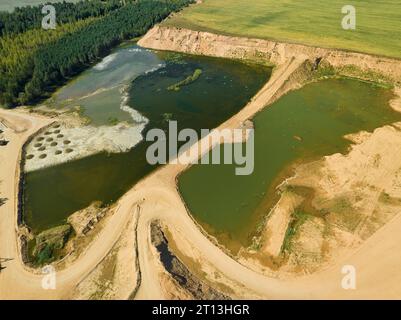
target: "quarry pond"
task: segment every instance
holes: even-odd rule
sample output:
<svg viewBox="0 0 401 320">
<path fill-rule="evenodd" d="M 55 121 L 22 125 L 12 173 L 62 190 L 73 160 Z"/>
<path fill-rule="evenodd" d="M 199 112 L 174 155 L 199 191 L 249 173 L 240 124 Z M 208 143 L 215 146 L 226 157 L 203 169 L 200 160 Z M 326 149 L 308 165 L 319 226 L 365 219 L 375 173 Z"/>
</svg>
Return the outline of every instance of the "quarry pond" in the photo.
<svg viewBox="0 0 401 320">
<path fill-rule="evenodd" d="M 388 105 L 393 96 L 392 91 L 373 84 L 349 79 L 327 79 L 307 85 L 284 96 L 255 116 L 254 120 L 255 132 L 255 161 L 253 174 L 246 176 L 235 176 L 233 165 L 226 164 L 212 165 L 195 165 L 181 175 L 179 179 L 179 189 L 192 215 L 207 231 L 229 248 L 236 252 L 242 247 L 250 245 L 258 225 L 274 205 L 277 200 L 276 187 L 287 178 L 293 175 L 292 167 L 297 164 L 319 159 L 324 156 L 336 153 L 346 153 L 351 142 L 343 137 L 348 134 L 357 133 L 363 130 L 371 132 L 376 128 L 401 120 L 401 115 Z"/>
<path fill-rule="evenodd" d="M 129 149 L 122 152 L 105 151 L 56 165 L 48 166 L 26 172 L 24 176 L 23 201 L 23 217 L 28 226 L 36 233 L 64 223 L 69 215 L 99 201 L 105 205 L 113 203 L 141 179 L 156 168 L 147 163 L 145 156 L 149 143 L 142 139 L 151 128 L 167 129 L 169 120 L 177 120 L 179 128 L 208 129 L 216 127 L 244 107 L 268 80 L 271 73 L 271 68 L 258 65 L 248 64 L 228 60 L 146 50 L 133 43 L 128 43 L 113 51 L 110 55 L 59 90 L 48 102 L 54 108 L 76 108 L 78 105 L 83 116 L 90 120 L 90 129 L 101 133 L 101 139 L 106 138 L 109 128 L 125 129 Z M 78 141 L 68 138 L 69 128 L 51 128 L 46 132 L 38 135 L 37 139 L 43 154 L 49 153 L 45 159 L 38 159 L 32 150 L 35 161 L 45 160 L 51 157 L 72 155 L 85 145 L 85 139 Z M 61 135 L 64 142 L 68 140 L 68 148 L 55 156 L 57 149 L 53 150 L 52 144 L 59 143 L 56 137 Z M 114 135 L 106 142 L 113 144 L 115 139 Z M 51 139 L 50 145 L 45 144 Z M 38 148 L 33 144 L 32 149 Z"/>
<path fill-rule="evenodd" d="M 96 202 L 106 205 L 112 204 L 141 179 L 157 168 L 148 163 L 145 156 L 150 143 L 142 139 L 151 128 L 161 128 L 167 132 L 169 120 L 177 120 L 178 129 L 191 128 L 197 130 L 214 128 L 241 110 L 267 81 L 271 73 L 271 68 L 222 59 L 147 50 L 133 43 L 127 43 L 114 50 L 110 55 L 59 90 L 49 101 L 53 108 L 80 108 L 81 115 L 89 120 L 92 136 L 110 134 L 110 144 L 116 143 L 119 149 L 126 142 L 125 150 L 118 152 L 111 148 L 74 159 L 73 154 L 81 149 L 89 149 L 97 144 L 108 144 L 101 140 L 79 139 L 70 129 L 52 128 L 40 138 L 28 151 L 34 154 L 35 146 L 53 138 L 52 133 L 63 136 L 69 143 L 61 156 L 73 159 L 59 164 L 27 171 L 24 178 L 23 203 L 24 222 L 36 233 L 63 224 L 71 214 Z M 234 251 L 250 245 L 258 225 L 275 203 L 277 185 L 292 174 L 293 165 L 336 153 L 345 153 L 352 143 L 343 136 L 364 130 L 371 131 L 378 127 L 400 120 L 401 116 L 388 106 L 393 94 L 390 90 L 366 82 L 344 79 L 328 79 L 313 83 L 286 95 L 255 116 L 255 170 L 250 176 L 236 176 L 234 165 L 195 165 L 181 175 L 178 181 L 180 191 L 193 217 L 211 234 Z M 60 153 L 54 153 L 51 144 L 44 146 L 48 161 L 58 157 Z M 118 136 L 123 130 L 127 130 L 121 141 Z"/>
</svg>

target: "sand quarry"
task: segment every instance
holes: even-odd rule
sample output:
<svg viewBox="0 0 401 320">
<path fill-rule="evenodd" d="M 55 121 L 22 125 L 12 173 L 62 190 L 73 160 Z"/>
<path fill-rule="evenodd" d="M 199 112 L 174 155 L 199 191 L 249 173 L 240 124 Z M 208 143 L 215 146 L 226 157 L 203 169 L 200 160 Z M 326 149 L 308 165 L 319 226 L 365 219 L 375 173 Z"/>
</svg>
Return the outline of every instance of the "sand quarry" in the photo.
<svg viewBox="0 0 401 320">
<path fill-rule="evenodd" d="M 256 255 L 242 255 L 233 258 L 196 224 L 185 207 L 176 185 L 177 176 L 188 166 L 171 164 L 162 167 L 141 181 L 118 201 L 101 222 L 92 229 L 84 246 L 75 248 L 69 258 L 54 265 L 57 270 L 57 286 L 55 290 L 43 290 L 41 285 L 43 276 L 39 270 L 30 269 L 22 263 L 20 241 L 21 230 L 17 224 L 18 187 L 22 146 L 39 131 L 32 141 L 42 136 L 43 130 L 52 130 L 55 135 L 63 134 L 52 119 L 15 110 L 11 111 L 0 110 L 0 118 L 5 125 L 4 136 L 11 143 L 0 148 L 0 197 L 9 199 L 0 208 L 0 256 L 10 258 L 0 276 L 0 299 L 176 299 L 199 298 L 199 291 L 204 298 L 217 297 L 280 299 L 296 299 L 401 298 L 400 250 L 401 246 L 401 216 L 399 212 L 401 192 L 401 124 L 397 123 L 377 129 L 371 133 L 362 133 L 349 137 L 354 143 L 347 155 L 330 155 L 314 163 L 306 163 L 298 168 L 296 175 L 281 185 L 281 199 L 266 220 L 262 253 L 271 258 L 268 262 L 261 262 Z M 299 71 L 310 57 L 304 53 L 288 59 L 283 55 L 276 67 L 270 80 L 252 100 L 237 114 L 221 125 L 219 129 L 239 127 L 256 113 L 290 90 L 301 86 Z M 291 240 L 291 250 L 283 262 L 278 258 L 291 217 L 292 209 L 301 203 L 329 213 L 323 216 L 309 217 Z M 357 271 L 357 290 L 344 290 L 341 285 L 343 265 L 353 265 Z M 160 258 L 159 243 L 164 245 L 175 260 L 174 270 L 167 270 Z M 185 286 L 180 285 L 177 274 L 192 280 Z M 307 196 L 295 192 L 300 187 L 312 190 Z M 399 109 L 401 97 L 393 101 L 393 107 Z M 357 213 L 350 218 L 349 210 Z"/>
</svg>

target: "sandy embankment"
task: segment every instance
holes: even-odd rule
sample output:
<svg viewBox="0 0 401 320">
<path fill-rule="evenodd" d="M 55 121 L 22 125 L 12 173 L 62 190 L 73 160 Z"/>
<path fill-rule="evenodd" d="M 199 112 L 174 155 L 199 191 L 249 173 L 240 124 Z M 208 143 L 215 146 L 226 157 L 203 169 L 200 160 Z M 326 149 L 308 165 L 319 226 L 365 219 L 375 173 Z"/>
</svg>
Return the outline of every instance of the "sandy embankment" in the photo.
<svg viewBox="0 0 401 320">
<path fill-rule="evenodd" d="M 295 280 L 278 280 L 279 275 L 266 276 L 242 265 L 228 256 L 204 235 L 188 214 L 176 187 L 176 176 L 187 167 L 180 165 L 167 165 L 139 183 L 119 201 L 119 208 L 116 213 L 121 217 L 128 214 L 133 206 L 140 206 L 141 211 L 135 236 L 131 234 L 130 243 L 136 243 L 141 279 L 137 299 L 155 298 L 164 298 L 163 287 L 165 283 L 162 279 L 164 272 L 160 267 L 160 261 L 151 242 L 149 231 L 151 222 L 158 218 L 171 232 L 179 251 L 189 258 L 196 262 L 209 281 L 231 288 L 237 297 L 288 298 L 371 298 L 384 297 L 395 298 L 401 295 L 400 286 L 392 280 L 401 278 L 393 266 L 400 264 L 399 257 L 389 254 L 400 242 L 397 237 L 388 237 L 388 233 L 401 227 L 401 219 L 395 218 L 360 247 L 353 249 L 333 266 L 325 271 Z M 289 76 L 297 71 L 300 61 L 287 62 L 276 69 L 268 84 L 255 97 L 252 102 L 237 115 L 223 124 L 220 128 L 237 127 L 240 122 L 249 118 L 267 104 L 285 92 L 284 87 Z M 354 264 L 360 271 L 357 291 L 344 291 L 340 285 L 342 277 L 341 268 L 344 264 Z M 111 278 L 114 287 L 129 288 L 131 284 L 124 283 L 115 278 Z M 389 272 L 388 278 L 384 273 L 376 274 L 378 268 Z M 372 277 L 378 281 L 379 285 L 372 286 Z M 384 257 L 376 260 L 376 256 Z"/>
<path fill-rule="evenodd" d="M 398 168 L 401 164 L 395 160 L 398 155 L 397 149 L 398 137 L 395 130 L 390 127 L 386 127 L 377 130 L 374 135 L 369 135 L 367 140 L 363 138 L 357 139 L 361 145 L 354 148 L 350 154 L 339 160 L 337 154 L 326 159 L 332 159 L 331 164 L 341 163 L 343 168 L 331 168 L 331 173 L 346 180 L 350 193 L 355 192 L 355 185 L 366 183 L 365 179 L 371 179 L 370 183 L 360 190 L 365 207 L 361 208 L 361 220 L 356 222 L 358 230 L 355 235 L 350 231 L 340 227 L 333 231 L 335 240 L 326 243 L 318 238 L 325 232 L 319 222 L 311 221 L 312 227 L 304 227 L 303 233 L 298 240 L 298 246 L 313 258 L 316 254 L 315 249 L 322 251 L 331 250 L 335 251 L 336 247 L 360 246 L 363 241 L 367 239 L 395 216 L 397 207 L 391 211 L 388 207 L 382 206 L 379 201 L 380 194 L 389 192 L 391 195 L 391 187 L 382 184 L 391 183 L 391 175 L 397 175 Z M 173 28 L 156 27 L 152 30 L 140 41 L 140 45 L 156 49 L 179 51 L 189 53 L 241 59 L 253 59 L 257 57 L 278 63 L 297 55 L 301 54 L 313 61 L 318 58 L 322 58 L 338 69 L 356 66 L 360 70 L 372 74 L 372 72 L 383 75 L 385 80 L 399 83 L 401 78 L 401 65 L 399 61 L 356 53 L 351 53 L 319 48 L 261 40 L 237 38 Z M 299 203 L 299 199 L 294 194 L 282 199 L 276 208 L 277 214 L 272 215 L 268 224 L 267 242 L 264 249 L 271 254 L 276 255 L 280 253 L 292 211 Z M 369 293 L 368 297 L 377 295 L 372 288 L 366 288 L 366 292 L 359 292 L 360 296 Z M 345 182 L 340 180 L 336 196 L 340 195 Z M 392 105 L 395 109 L 399 108 L 400 100 L 394 100 Z M 366 190 L 370 188 L 378 188 L 371 194 Z M 396 286 L 395 292 L 400 296 L 400 286 Z M 394 145 L 386 142 L 387 139 L 397 141 Z M 316 186 L 322 184 L 324 180 L 314 181 Z M 372 156 L 376 159 L 383 159 L 383 163 L 377 160 L 372 162 Z M 334 252 L 329 253 L 334 256 L 344 256 Z M 339 291 L 336 296 L 347 296 Z M 314 266 L 317 262 L 312 260 L 308 261 Z M 339 221 L 333 221 L 334 229 Z M 332 175 L 326 174 L 330 182 Z M 358 169 L 353 171 L 355 162 Z M 386 280 L 385 284 L 390 285 L 390 281 Z M 392 270 L 391 264 L 386 266 Z M 358 74 L 362 79 L 365 75 Z M 387 243 L 389 239 L 382 239 Z M 341 221 L 346 224 L 350 221 Z M 366 283 L 371 280 L 364 279 Z M 398 94 L 400 89 L 395 89 Z M 394 277 L 400 276 L 393 273 Z M 331 197 L 326 195 L 326 199 Z"/>
<path fill-rule="evenodd" d="M 392 254 L 401 250 L 401 216 L 397 215 L 387 224 L 359 247 L 351 250 L 327 270 L 297 279 L 278 279 L 252 270 L 227 255 L 219 248 L 201 231 L 188 214 L 177 189 L 176 178 L 187 166 L 170 164 L 161 168 L 139 183 L 122 197 L 116 205 L 116 212 L 87 249 L 80 257 L 65 269 L 57 273 L 57 288 L 54 292 L 41 289 L 41 277 L 32 273 L 24 268 L 16 245 L 7 249 L 10 257 L 15 259 L 0 277 L 0 287 L 5 289 L 0 292 L 0 298 L 58 298 L 69 297 L 78 284 L 85 288 L 84 279 L 101 264 L 107 265 L 105 258 L 115 253 L 113 249 L 123 239 L 128 239 L 120 249 L 131 253 L 130 259 L 118 259 L 120 272 L 131 272 L 133 258 L 138 260 L 141 281 L 136 298 L 164 298 L 160 277 L 159 259 L 151 242 L 149 230 L 151 222 L 157 219 L 167 226 L 176 241 L 177 249 L 192 258 L 200 261 L 200 267 L 209 279 L 216 274 L 222 283 L 235 291 L 235 297 L 291 298 L 396 298 L 401 296 L 401 275 L 398 267 L 401 262 L 401 256 Z M 308 55 L 298 56 L 299 52 L 292 52 L 297 58 L 286 59 L 290 55 L 277 47 L 272 46 L 268 59 L 283 62 L 277 66 L 269 82 L 252 100 L 243 110 L 220 126 L 219 129 L 228 128 L 236 128 L 290 88 L 287 81 L 290 76 L 296 74 Z M 346 291 L 341 288 L 341 267 L 345 264 L 352 264 L 358 269 L 358 290 Z M 17 243 L 15 231 L 8 220 L 8 224 L 0 224 L 0 249 L 3 244 Z M 140 209 L 136 235 L 126 229 L 138 207 Z M 136 284 L 128 283 L 120 278 L 115 284 L 124 294 L 135 288 Z M 387 61 L 381 66 L 388 66 L 389 76 L 399 77 L 390 68 L 395 65 Z M 233 44 L 232 47 L 238 46 L 240 54 L 247 51 L 238 44 Z M 15 212 L 12 208 L 7 214 L 15 218 Z M 251 50 L 251 58 L 257 51 L 254 46 Z M 131 256 L 138 249 L 137 258 Z M 224 45 L 219 49 L 224 55 Z M 386 67 L 377 67 L 385 72 Z M 360 154 L 366 151 L 356 149 Z M 375 140 L 376 135 L 372 135 L 371 139 Z M 193 39 L 195 44 L 200 39 Z M 3 229 L 10 231 L 4 234 Z M 13 226 L 16 220 L 11 220 Z"/>
<path fill-rule="evenodd" d="M 144 139 L 141 133 L 146 125 L 145 120 L 143 123 L 134 125 L 122 123 L 112 126 L 108 126 L 96 127 L 92 126 L 70 127 L 63 125 L 56 125 L 42 132 L 29 143 L 26 148 L 27 159 L 25 163 L 25 171 L 28 172 L 60 164 L 87 157 L 101 152 L 114 153 L 120 153 L 127 152 Z"/>
<path fill-rule="evenodd" d="M 178 249 L 195 262 L 207 279 L 217 285 L 229 286 L 233 296 L 242 297 L 283 298 L 342 299 L 353 298 L 399 298 L 401 294 L 400 282 L 401 278 L 398 267 L 401 262 L 401 256 L 393 253 L 401 249 L 401 235 L 398 231 L 401 226 L 401 215 L 397 215 L 363 244 L 350 249 L 326 270 L 310 275 L 292 279 L 277 279 L 277 275 L 267 276 L 248 268 L 225 254 L 201 232 L 188 214 L 176 187 L 175 175 L 183 169 L 177 165 L 168 165 L 141 182 L 122 199 L 120 203 L 140 205 L 141 212 L 138 223 L 138 238 L 139 260 L 142 279 L 136 299 L 165 298 L 163 287 L 165 283 L 162 279 L 164 273 L 161 269 L 159 259 L 152 244 L 149 231 L 150 225 L 155 219 L 162 221 L 170 230 Z M 383 139 L 392 138 L 396 147 L 400 149 L 401 132 L 386 127 L 375 132 L 366 144 L 357 145 L 352 153 L 358 156 L 362 164 L 370 161 L 369 155 L 361 156 L 367 148 L 383 144 Z M 342 275 L 341 270 L 343 265 L 354 265 L 357 271 L 357 290 L 344 290 L 341 286 Z M 127 214 L 126 209 L 118 211 L 119 215 Z M 352 155 L 346 163 L 350 164 L 354 160 Z M 123 287 L 128 285 L 120 282 L 117 287 Z M 400 150 L 396 154 L 400 160 Z M 387 164 L 391 157 L 383 163 Z M 392 168 L 398 167 L 395 163 Z M 130 241 L 134 242 L 133 235 Z"/>
<path fill-rule="evenodd" d="M 27 173 L 33 171 L 80 159 L 103 152 L 110 153 L 124 153 L 130 150 L 143 140 L 142 132 L 148 123 L 148 119 L 143 116 L 137 111 L 129 107 L 127 104 L 129 98 L 125 88 L 122 88 L 122 96 L 120 105 L 120 109 L 128 113 L 132 119 L 133 123 L 128 123 L 124 122 L 115 124 L 96 126 L 86 123 L 91 120 L 84 117 L 80 114 L 79 107 L 53 110 L 44 106 L 38 107 L 30 111 L 41 114 L 53 116 L 58 122 L 51 127 L 37 135 L 26 147 L 26 159 L 24 169 Z"/>
<path fill-rule="evenodd" d="M 326 170 L 331 171 L 322 175 L 310 175 L 309 171 L 304 172 L 307 179 L 315 179 L 312 185 L 321 187 L 325 197 L 337 197 L 345 193 L 363 193 L 359 209 L 363 215 L 357 234 L 352 239 L 351 245 L 324 270 L 294 279 L 286 277 L 286 272 L 275 274 L 270 271 L 271 276 L 255 271 L 242 265 L 225 254 L 207 238 L 203 234 L 189 216 L 176 187 L 176 175 L 185 168 L 181 166 L 166 166 L 138 185 L 132 193 L 128 194 L 126 200 L 134 202 L 141 198 L 146 199 L 141 205 L 141 212 L 138 228 L 138 241 L 140 268 L 142 272 L 142 281 L 137 297 L 141 299 L 163 297 L 160 266 L 151 244 L 149 233 L 150 223 L 156 219 L 161 220 L 171 231 L 178 249 L 198 263 L 210 281 L 228 286 L 234 291 L 234 296 L 245 297 L 282 298 L 342 299 L 351 298 L 401 298 L 401 274 L 397 267 L 401 261 L 401 256 L 393 254 L 401 249 L 401 234 L 397 231 L 401 226 L 401 216 L 398 209 L 401 205 L 394 202 L 382 203 L 378 200 L 384 191 L 394 199 L 401 198 L 401 170 L 401 131 L 390 126 L 377 129 L 354 146 L 348 155 L 334 155 L 325 158 Z M 356 290 L 344 290 L 341 286 L 342 275 L 341 270 L 344 265 L 352 265 L 356 267 L 358 285 Z M 216 272 L 220 274 L 217 280 L 212 278 Z M 348 240 L 347 235 L 341 234 L 343 240 Z M 356 191 L 355 186 L 361 187 Z M 243 115 L 247 113 L 245 107 Z M 348 222 L 346 217 L 344 223 Z"/>
<path fill-rule="evenodd" d="M 207 32 L 196 31 L 180 28 L 160 26 L 155 26 L 137 43 L 144 47 L 159 50 L 167 50 L 186 53 L 218 57 L 263 62 L 268 62 L 278 65 L 283 64 L 284 62 L 301 55 L 306 57 L 311 61 L 315 61 L 318 57 L 327 62 L 338 70 L 346 74 L 362 77 L 374 76 L 380 79 L 401 84 L 401 67 L 400 60 L 338 50 L 322 48 L 267 40 L 238 37 L 234 37 L 214 34 Z M 365 71 L 367 75 L 360 74 Z"/>
<path fill-rule="evenodd" d="M 155 219 L 162 221 L 171 232 L 178 249 L 184 255 L 193 260 L 206 275 L 205 278 L 216 285 L 230 288 L 230 292 L 234 297 L 291 298 L 357 298 L 366 297 L 370 298 L 399 297 L 401 293 L 401 287 L 391 280 L 400 276 L 393 266 L 400 262 L 396 255 L 388 259 L 376 260 L 372 257 L 381 250 L 380 255 L 386 256 L 398 242 L 392 237 L 387 237 L 387 231 L 380 231 L 374 238 L 361 246 L 353 247 L 328 269 L 310 276 L 303 277 L 296 280 L 286 279 L 285 273 L 267 276 L 248 268 L 229 257 L 202 233 L 188 214 L 176 187 L 176 177 L 187 166 L 177 165 L 167 165 L 140 183 L 122 199 L 120 203 L 132 203 L 137 205 L 140 201 L 141 213 L 139 218 L 137 235 L 138 239 L 137 248 L 139 252 L 139 262 L 141 273 L 141 283 L 136 299 L 165 298 L 163 285 L 169 285 L 164 279 L 164 272 L 160 266 L 159 259 L 151 242 L 149 231 L 150 225 Z M 276 84 L 277 91 L 285 81 L 286 77 L 280 78 L 282 70 L 287 70 L 288 65 L 277 69 L 270 82 L 242 112 L 233 118 L 237 119 L 250 113 L 249 107 L 255 113 L 261 96 L 268 101 L 275 96 L 275 90 L 266 90 L 266 87 L 271 89 L 272 84 Z M 358 280 L 360 290 L 351 292 L 343 290 L 341 286 L 342 275 L 341 270 L 342 266 L 348 263 L 354 264 L 359 268 L 364 267 Z M 397 146 L 400 133 L 386 127 L 375 132 L 368 144 L 358 145 L 355 149 L 354 154 L 365 154 L 364 150 L 370 143 L 374 146 L 383 145 L 383 137 L 392 139 Z M 379 286 L 374 286 L 371 277 L 375 275 L 375 268 L 381 268 L 389 271 L 391 275 L 387 278 L 380 274 L 376 275 L 378 281 L 382 281 Z M 388 145 L 382 149 L 389 162 L 393 154 L 387 152 L 394 147 Z M 385 228 L 394 229 L 401 223 L 400 219 L 394 219 L 391 223 L 396 224 Z M 361 166 L 370 160 L 369 155 L 360 158 Z M 343 162 L 350 166 L 355 160 L 351 154 L 348 161 Z M 366 261 L 375 261 L 371 267 L 365 268 Z M 380 244 L 376 248 L 371 248 L 375 240 Z M 221 127 L 224 127 L 235 120 L 231 119 Z M 361 176 L 357 172 L 354 177 Z M 281 245 L 276 244 L 276 250 Z M 395 162 L 393 168 L 398 167 Z M 118 214 L 124 214 L 121 210 Z"/>
<path fill-rule="evenodd" d="M 401 87 L 396 87 L 394 88 L 395 98 L 390 102 L 390 106 L 395 110 L 399 112 L 401 112 Z"/>
<path fill-rule="evenodd" d="M 38 116 L 34 116 L 15 110 L 8 110 L 0 109 L 0 121 L 5 125 L 4 138 L 10 142 L 5 146 L 0 147 L 0 197 L 6 198 L 5 203 L 0 206 L 0 258 L 14 259 L 3 264 L 5 268 L 0 276 L 0 300 L 14 290 L 13 279 L 18 278 L 20 273 L 24 268 L 20 256 L 20 250 L 18 242 L 18 228 L 17 224 L 18 202 L 17 204 L 20 171 L 21 149 L 28 139 L 40 129 L 50 124 L 54 120 Z M 13 274 L 10 278 L 3 274 L 11 270 Z"/>
<path fill-rule="evenodd" d="M 309 207 L 305 210 L 311 210 L 315 212 L 316 217 L 308 216 L 293 241 L 293 247 L 290 254 L 291 263 L 305 270 L 313 270 L 320 267 L 350 247 L 359 245 L 394 217 L 398 212 L 401 206 L 400 184 L 401 186 L 400 134 L 401 122 L 376 129 L 373 133 L 363 132 L 347 136 L 353 143 L 348 154 L 344 155 L 340 154 L 331 155 L 312 163 L 307 163 L 298 167 L 294 176 L 284 181 L 280 188 L 283 192 L 279 201 L 268 217 L 264 234 L 265 244 L 263 250 L 268 255 L 278 256 L 284 243 L 284 235 L 291 221 L 291 215 L 298 207 L 302 208 L 303 201 L 308 201 Z M 390 103 L 391 107 L 400 112 L 401 94 L 400 88 L 395 88 L 394 92 L 396 96 Z M 310 195 L 305 198 L 297 195 L 294 187 L 308 188 Z"/>
</svg>

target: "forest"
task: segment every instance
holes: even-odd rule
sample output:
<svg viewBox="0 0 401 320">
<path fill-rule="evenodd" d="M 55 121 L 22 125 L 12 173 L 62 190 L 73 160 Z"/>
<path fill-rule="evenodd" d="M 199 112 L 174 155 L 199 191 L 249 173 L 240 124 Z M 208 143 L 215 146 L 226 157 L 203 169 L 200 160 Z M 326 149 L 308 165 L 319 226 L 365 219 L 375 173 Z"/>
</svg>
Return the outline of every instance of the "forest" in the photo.
<svg viewBox="0 0 401 320">
<path fill-rule="evenodd" d="M 40 28 L 41 14 L 40 6 L 17 9 L 12 13 L 0 13 L 0 24 L 2 28 L 2 35 L 0 39 L 0 104 L 7 107 L 34 103 L 46 97 L 58 87 L 109 53 L 112 48 L 125 40 L 142 35 L 154 25 L 167 17 L 170 13 L 181 10 L 185 6 L 193 2 L 193 0 L 155 0 L 127 1 L 123 2 L 113 0 L 106 3 L 98 0 L 92 1 L 87 0 L 76 3 L 60 3 L 61 9 L 66 7 L 66 11 L 57 11 L 57 28 L 53 30 L 44 30 Z M 16 25 L 12 28 L 11 17 L 16 20 Z M 30 17 L 28 21 L 23 22 L 23 16 Z M 1 20 L 6 15 L 7 19 Z"/>
<path fill-rule="evenodd" d="M 122 6 L 122 2 L 118 0 L 110 0 L 106 2 L 99 0 L 94 0 L 90 1 L 83 1 L 76 3 L 64 2 L 51 4 L 54 6 L 57 13 L 57 22 L 60 24 L 70 23 L 92 17 L 104 16 L 108 13 L 121 7 Z M 27 6 L 29 7 L 16 8 L 12 13 L 6 12 L 0 12 L 0 36 L 16 34 L 25 32 L 31 29 L 37 29 L 41 27 L 41 22 L 44 16 L 41 12 L 43 6 Z"/>
</svg>

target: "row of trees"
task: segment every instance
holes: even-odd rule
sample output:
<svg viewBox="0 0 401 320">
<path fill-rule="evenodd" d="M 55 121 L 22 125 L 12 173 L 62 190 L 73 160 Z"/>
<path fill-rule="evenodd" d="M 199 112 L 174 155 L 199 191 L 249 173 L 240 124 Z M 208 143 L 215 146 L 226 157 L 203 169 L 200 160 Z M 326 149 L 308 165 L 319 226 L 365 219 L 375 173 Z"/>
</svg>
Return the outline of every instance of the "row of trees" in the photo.
<svg viewBox="0 0 401 320">
<path fill-rule="evenodd" d="M 93 22 L 96 18 L 90 18 L 74 23 L 66 24 L 59 26 L 54 30 L 49 30 L 35 29 L 13 36 L 6 36 L 0 37 L 0 103 L 10 106 L 27 103 L 24 93 L 26 83 L 31 79 L 34 68 L 34 59 L 37 51 L 41 48 L 45 48 L 48 44 L 56 41 L 65 35 L 71 33 L 79 32 L 85 26 Z"/>
<path fill-rule="evenodd" d="M 55 7 L 57 16 L 57 23 L 60 24 L 71 23 L 80 20 L 86 19 L 90 17 L 98 17 L 103 16 L 123 6 L 123 2 L 119 0 L 110 0 L 106 1 L 96 0 L 84 0 L 76 3 L 66 2 L 51 4 Z M 13 12 L 0 12 L 0 36 L 9 35 L 13 35 L 25 32 L 32 29 L 39 29 L 44 16 L 41 11 L 44 6 L 40 5 L 38 6 L 29 6 L 20 8 L 16 8 Z"/>
<path fill-rule="evenodd" d="M 112 47 L 126 39 L 139 36 L 143 34 L 156 23 L 164 19 L 172 12 L 179 10 L 194 0 L 143 0 L 135 2 L 130 2 L 101 18 L 91 18 L 77 23 L 67 24 L 71 28 L 59 36 L 55 36 L 53 40 L 40 44 L 37 49 L 22 57 L 18 63 L 14 64 L 13 70 L 8 67 L 3 68 L 0 61 L 0 103 L 9 107 L 21 104 L 33 103 L 42 98 L 48 93 L 53 91 L 56 86 L 63 84 L 66 80 L 80 72 L 99 59 L 106 55 Z M 91 23 L 84 23 L 89 19 Z"/>
</svg>

